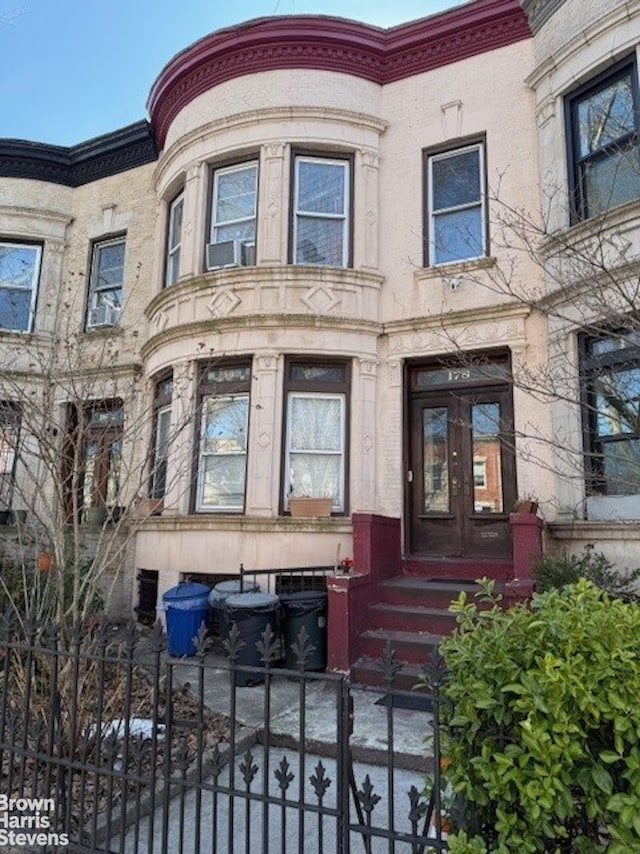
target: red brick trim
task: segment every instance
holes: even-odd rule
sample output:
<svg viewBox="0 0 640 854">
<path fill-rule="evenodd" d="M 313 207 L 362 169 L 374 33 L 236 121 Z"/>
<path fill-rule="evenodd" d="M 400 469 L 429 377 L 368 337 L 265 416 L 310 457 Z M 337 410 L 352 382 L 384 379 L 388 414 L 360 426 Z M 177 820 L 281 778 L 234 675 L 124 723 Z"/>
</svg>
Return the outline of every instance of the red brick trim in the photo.
<svg viewBox="0 0 640 854">
<path fill-rule="evenodd" d="M 179 53 L 165 66 L 152 87 L 147 104 L 158 144 L 163 147 L 169 126 L 179 111 L 197 96 L 222 82 L 244 75 L 275 69 L 302 68 L 334 71 L 348 74 L 383 84 L 398 80 L 513 43 L 531 36 L 527 19 L 517 0 L 477 0 L 439 14 L 387 29 L 353 21 L 325 16 L 290 16 L 262 18 L 212 33 Z"/>
</svg>

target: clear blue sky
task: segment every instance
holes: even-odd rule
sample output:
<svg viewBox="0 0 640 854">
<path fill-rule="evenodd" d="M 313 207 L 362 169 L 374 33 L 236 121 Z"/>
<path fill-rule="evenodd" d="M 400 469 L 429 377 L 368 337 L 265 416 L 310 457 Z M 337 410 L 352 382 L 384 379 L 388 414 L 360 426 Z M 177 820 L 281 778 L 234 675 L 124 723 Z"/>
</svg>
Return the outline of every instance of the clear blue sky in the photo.
<svg viewBox="0 0 640 854">
<path fill-rule="evenodd" d="M 152 82 L 169 59 L 194 41 L 219 28 L 260 16 L 315 13 L 352 18 L 385 27 L 422 17 L 460 4 L 460 0 L 181 0 L 21 0 L 0 0 L 0 137 L 27 139 L 62 145 L 72 145 L 146 117 L 146 101 Z"/>
</svg>

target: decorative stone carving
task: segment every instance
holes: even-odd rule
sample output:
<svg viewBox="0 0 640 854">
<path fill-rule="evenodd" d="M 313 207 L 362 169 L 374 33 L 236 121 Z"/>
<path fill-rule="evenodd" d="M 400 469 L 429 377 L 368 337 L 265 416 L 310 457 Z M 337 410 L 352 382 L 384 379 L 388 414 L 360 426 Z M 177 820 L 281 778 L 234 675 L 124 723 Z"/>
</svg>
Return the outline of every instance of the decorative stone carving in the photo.
<svg viewBox="0 0 640 854">
<path fill-rule="evenodd" d="M 241 300 L 237 293 L 231 289 L 226 287 L 221 287 L 215 294 L 207 305 L 209 312 L 216 317 L 223 317 L 227 316 L 235 310 L 241 304 Z"/>
<path fill-rule="evenodd" d="M 301 297 L 302 301 L 313 313 L 320 314 L 329 314 L 340 304 L 340 300 L 336 295 L 333 290 L 323 285 L 318 285 L 312 287 L 306 294 Z"/>
</svg>

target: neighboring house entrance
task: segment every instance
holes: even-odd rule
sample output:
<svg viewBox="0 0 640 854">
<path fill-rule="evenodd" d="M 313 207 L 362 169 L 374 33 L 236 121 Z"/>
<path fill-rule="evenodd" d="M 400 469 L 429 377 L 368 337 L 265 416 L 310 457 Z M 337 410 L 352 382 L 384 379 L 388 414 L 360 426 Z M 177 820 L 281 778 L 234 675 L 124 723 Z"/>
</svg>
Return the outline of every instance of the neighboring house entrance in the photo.
<svg viewBox="0 0 640 854">
<path fill-rule="evenodd" d="M 409 446 L 407 480 L 407 553 L 414 555 L 458 557 L 509 558 L 512 552 L 509 516 L 516 498 L 512 392 L 508 354 L 476 356 L 467 358 L 409 365 L 407 371 L 409 430 Z"/>
</svg>

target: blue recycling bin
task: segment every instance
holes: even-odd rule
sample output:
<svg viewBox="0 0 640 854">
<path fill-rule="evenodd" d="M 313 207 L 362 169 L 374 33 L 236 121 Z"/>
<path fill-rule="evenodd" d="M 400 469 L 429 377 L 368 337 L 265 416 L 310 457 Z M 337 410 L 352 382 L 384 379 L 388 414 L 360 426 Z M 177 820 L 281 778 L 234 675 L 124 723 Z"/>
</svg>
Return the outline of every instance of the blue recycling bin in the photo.
<svg viewBox="0 0 640 854">
<path fill-rule="evenodd" d="M 218 635 L 223 640 L 227 639 L 229 628 L 226 617 L 225 601 L 230 597 L 237 594 L 259 592 L 259 585 L 254 581 L 239 578 L 218 582 L 210 592 L 208 601 L 211 608 L 210 617 L 210 623 L 213 633 Z"/>
<path fill-rule="evenodd" d="M 206 626 L 209 608 L 208 599 L 210 590 L 206 585 L 194 582 L 183 582 L 163 593 L 163 603 L 165 607 L 169 654 L 173 656 L 192 656 L 196 654 L 196 647 L 194 640 L 203 624 Z"/>
</svg>

